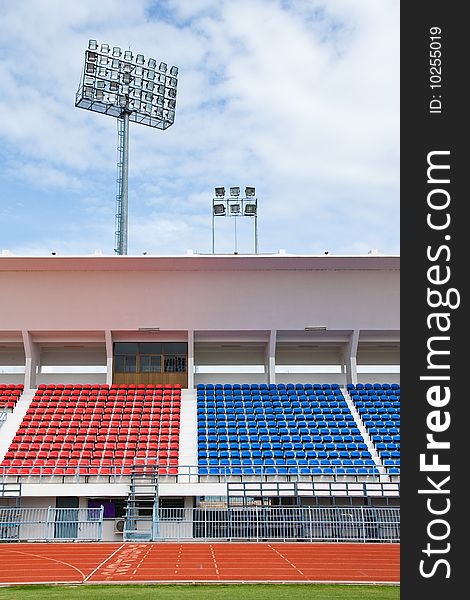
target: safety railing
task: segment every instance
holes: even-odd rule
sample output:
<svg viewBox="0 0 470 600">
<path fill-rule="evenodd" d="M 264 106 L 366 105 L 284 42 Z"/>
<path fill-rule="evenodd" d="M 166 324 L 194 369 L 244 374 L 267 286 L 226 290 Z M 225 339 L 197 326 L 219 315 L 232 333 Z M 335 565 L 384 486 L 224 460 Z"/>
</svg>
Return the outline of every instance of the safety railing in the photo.
<svg viewBox="0 0 470 600">
<path fill-rule="evenodd" d="M 180 540 L 189 539 L 201 541 L 213 540 L 234 541 L 240 540 L 259 541 L 277 540 L 281 541 L 326 542 L 391 542 L 395 543 L 400 541 L 400 509 L 396 507 L 274 507 L 259 506 L 253 507 L 158 509 L 158 528 L 154 528 L 159 540 Z"/>
<path fill-rule="evenodd" d="M 86 509 L 82 508 L 28 508 L 9 507 L 0 509 L 0 541 L 101 541 L 103 524 L 103 507 Z"/>
<path fill-rule="evenodd" d="M 322 479 L 344 481 L 345 479 L 356 481 L 400 481 L 400 466 L 396 465 L 390 467 L 374 465 L 366 466 L 353 466 L 345 463 L 338 465 L 327 464 L 313 466 L 296 463 L 297 464 L 267 466 L 263 465 L 251 466 L 241 466 L 214 464 L 209 466 L 193 465 L 157 465 L 159 479 L 165 478 L 183 483 L 240 481 L 249 478 L 269 481 L 278 478 L 288 481 L 301 481 Z M 131 464 L 105 464 L 97 465 L 84 463 L 59 465 L 60 464 L 30 465 L 5 465 L 0 467 L 0 479 L 17 480 L 28 478 L 73 482 L 87 482 L 99 477 L 102 481 L 115 482 L 130 477 L 135 465 L 155 467 L 155 463 L 136 462 Z"/>
</svg>

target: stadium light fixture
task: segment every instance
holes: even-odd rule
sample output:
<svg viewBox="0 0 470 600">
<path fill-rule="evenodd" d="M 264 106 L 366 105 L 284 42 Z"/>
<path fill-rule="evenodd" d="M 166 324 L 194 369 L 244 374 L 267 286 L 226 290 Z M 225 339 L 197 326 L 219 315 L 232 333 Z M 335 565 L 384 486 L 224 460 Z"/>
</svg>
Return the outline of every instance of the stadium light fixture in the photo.
<svg viewBox="0 0 470 600">
<path fill-rule="evenodd" d="M 226 211 L 225 204 L 220 203 L 218 204 L 214 204 L 213 207 L 213 214 L 216 216 L 221 216 L 226 214 Z"/>
<path fill-rule="evenodd" d="M 134 55 L 130 49 L 123 52 L 119 46 L 110 48 L 109 44 L 103 43 L 99 46 L 97 40 L 90 39 L 86 50 L 83 71 L 75 101 L 75 106 L 117 118 L 118 132 L 118 163 L 116 205 L 116 254 L 127 254 L 128 230 L 128 171 L 129 149 L 129 122 L 134 122 L 158 129 L 165 130 L 174 123 L 176 104 L 178 67 L 173 66 L 168 70 L 168 63 L 160 62 L 158 68 L 155 58 L 149 58 L 146 62 L 144 54 Z"/>
<path fill-rule="evenodd" d="M 245 216 L 255 216 L 257 212 L 257 204 L 255 203 L 250 202 L 245 204 L 244 213 Z"/>
<path fill-rule="evenodd" d="M 238 255 L 237 246 L 237 217 L 250 217 L 254 218 L 254 253 L 258 254 L 257 203 L 254 187 L 245 187 L 245 197 L 241 197 L 240 187 L 229 187 L 230 197 L 225 197 L 225 187 L 214 187 L 215 196 L 212 203 L 212 253 L 215 253 L 215 225 L 214 216 L 225 216 L 234 217 L 234 241 L 235 249 L 234 253 Z"/>
<path fill-rule="evenodd" d="M 233 197 L 239 197 L 240 193 L 240 188 L 238 187 L 230 187 L 230 195 Z"/>
</svg>

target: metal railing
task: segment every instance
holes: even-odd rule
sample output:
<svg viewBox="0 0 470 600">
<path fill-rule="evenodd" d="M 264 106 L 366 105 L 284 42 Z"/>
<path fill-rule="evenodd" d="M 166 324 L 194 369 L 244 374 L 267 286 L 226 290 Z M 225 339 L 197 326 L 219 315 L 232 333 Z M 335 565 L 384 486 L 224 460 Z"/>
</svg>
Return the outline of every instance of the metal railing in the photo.
<svg viewBox="0 0 470 600">
<path fill-rule="evenodd" d="M 82 508 L 27 508 L 9 507 L 0 509 L 0 541 L 102 541 L 103 507 L 86 509 Z"/>
<path fill-rule="evenodd" d="M 281 541 L 326 542 L 400 542 L 400 509 L 396 507 L 276 507 L 259 507 L 202 508 L 170 508 L 157 510 L 158 526 L 154 528 L 159 540 L 181 540 L 258 541 L 276 540 Z"/>
<path fill-rule="evenodd" d="M 295 465 L 238 467 L 216 464 L 208 466 L 188 465 L 169 465 L 161 464 L 157 466 L 159 478 L 170 478 L 181 483 L 204 482 L 216 482 L 239 481 L 246 479 L 272 480 L 277 477 L 289 481 L 323 479 L 343 481 L 347 479 L 357 481 L 383 481 L 384 479 L 396 481 L 400 479 L 400 467 L 396 465 L 390 467 L 373 465 L 365 467 L 356 467 L 349 465 L 333 465 L 307 466 L 299 463 Z M 56 464 L 35 465 L 31 466 L 19 465 L 0 466 L 0 479 L 21 479 L 25 477 L 74 481 L 82 483 L 98 477 L 105 481 L 112 482 L 130 477 L 135 465 L 155 467 L 155 463 L 136 462 L 128 465 L 117 464 L 105 465 L 98 465 L 83 463 L 62 465 Z"/>
</svg>

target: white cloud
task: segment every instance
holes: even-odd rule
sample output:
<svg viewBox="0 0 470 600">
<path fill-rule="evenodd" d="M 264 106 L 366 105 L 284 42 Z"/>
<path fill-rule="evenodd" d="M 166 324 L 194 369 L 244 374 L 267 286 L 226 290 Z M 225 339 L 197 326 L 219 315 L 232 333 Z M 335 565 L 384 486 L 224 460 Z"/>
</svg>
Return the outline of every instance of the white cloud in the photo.
<svg viewBox="0 0 470 600">
<path fill-rule="evenodd" d="M 334 237 L 331 247 L 352 253 L 373 247 L 389 252 L 398 252 L 399 176 L 399 3 L 395 0 L 332 0 L 299 2 L 291 0 L 187 0 L 116 2 L 112 0 L 64 3 L 59 0 L 34 0 L 3 6 L 0 24 L 1 75 L 0 111 L 8 117 L 0 121 L 0 135 L 4 157 L 0 177 L 9 197 L 25 203 L 24 219 L 41 219 L 37 208 L 44 189 L 73 193 L 81 238 L 63 240 L 62 249 L 90 254 L 104 239 L 114 243 L 114 211 L 117 133 L 115 120 L 73 107 L 88 38 L 133 49 L 180 67 L 176 122 L 167 132 L 131 124 L 130 154 L 129 251 L 183 252 L 188 248 L 211 248 L 211 202 L 214 185 L 255 185 L 259 200 L 260 250 L 274 251 L 280 247 L 300 253 L 318 251 Z M 50 246 L 42 240 L 21 240 L 21 233 L 11 231 L 3 244 L 15 251 Z M 95 219 L 87 218 L 95 206 Z M 315 236 L 309 233 L 315 222 Z"/>
</svg>

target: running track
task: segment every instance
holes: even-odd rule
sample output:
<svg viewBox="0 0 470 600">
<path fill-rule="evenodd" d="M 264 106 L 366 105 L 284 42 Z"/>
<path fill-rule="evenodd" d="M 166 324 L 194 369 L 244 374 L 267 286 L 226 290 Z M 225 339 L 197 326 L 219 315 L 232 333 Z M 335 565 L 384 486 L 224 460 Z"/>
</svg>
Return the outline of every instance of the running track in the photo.
<svg viewBox="0 0 470 600">
<path fill-rule="evenodd" d="M 127 543 L 123 544 L 103 543 L 29 543 L 0 544 L 0 585 L 40 583 L 82 583 L 205 582 L 305 582 L 380 583 L 399 584 L 399 544 L 373 544 L 237 543 Z"/>
</svg>

